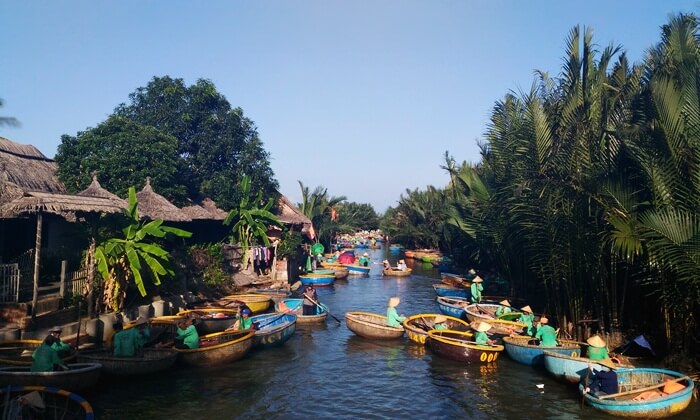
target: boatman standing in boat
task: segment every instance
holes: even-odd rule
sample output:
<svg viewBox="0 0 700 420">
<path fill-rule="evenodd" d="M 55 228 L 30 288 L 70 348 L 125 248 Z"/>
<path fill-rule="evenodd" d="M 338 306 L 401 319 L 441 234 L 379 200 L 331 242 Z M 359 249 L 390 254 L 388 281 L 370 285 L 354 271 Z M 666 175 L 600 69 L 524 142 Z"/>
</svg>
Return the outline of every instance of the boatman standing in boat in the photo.
<svg viewBox="0 0 700 420">
<path fill-rule="evenodd" d="M 529 305 L 521 308 L 521 310 L 523 313 L 517 321 L 526 325 L 526 335 L 532 336 L 534 332 L 533 330 L 534 316 L 533 312 Z"/>
<path fill-rule="evenodd" d="M 369 255 L 366 251 L 359 260 L 359 265 L 362 266 L 366 267 L 369 266 L 370 260 Z"/>
<path fill-rule="evenodd" d="M 388 302 L 387 317 L 387 325 L 393 327 L 400 327 L 402 322 L 406 319 L 404 316 L 398 314 L 396 307 L 400 302 L 400 298 L 395 296 L 390 298 Z"/>
<path fill-rule="evenodd" d="M 477 275 L 472 281 L 471 288 L 471 303 L 480 303 L 482 299 L 483 284 L 482 286 L 483 279 Z"/>
<path fill-rule="evenodd" d="M 50 335 L 56 338 L 56 339 L 52 345 L 52 348 L 58 352 L 65 351 L 70 351 L 71 347 L 70 345 L 61 341 L 60 337 L 62 333 L 62 328 L 58 326 L 55 326 L 50 329 Z"/>
<path fill-rule="evenodd" d="M 302 307 L 303 311 L 303 315 L 316 315 L 316 305 L 313 301 L 318 302 L 318 296 L 316 291 L 313 285 L 308 285 L 304 293 L 304 298 Z"/>
<path fill-rule="evenodd" d="M 32 354 L 33 362 L 31 368 L 31 372 L 51 372 L 55 370 L 57 366 L 62 368 L 64 370 L 68 370 L 68 368 L 63 362 L 56 351 L 53 347 L 56 342 L 60 340 L 51 334 L 49 334 L 42 343 Z"/>
<path fill-rule="evenodd" d="M 544 315 L 540 319 L 540 323 L 534 338 L 541 339 L 540 346 L 545 347 L 553 347 L 557 346 L 557 333 L 555 329 L 548 324 L 548 319 Z"/>
</svg>

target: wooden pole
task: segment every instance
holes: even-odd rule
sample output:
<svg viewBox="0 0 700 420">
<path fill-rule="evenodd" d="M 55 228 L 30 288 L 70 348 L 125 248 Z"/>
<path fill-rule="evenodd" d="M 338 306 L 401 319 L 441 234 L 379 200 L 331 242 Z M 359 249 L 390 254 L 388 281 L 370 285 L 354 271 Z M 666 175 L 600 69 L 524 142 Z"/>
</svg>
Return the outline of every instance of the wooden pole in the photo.
<svg viewBox="0 0 700 420">
<path fill-rule="evenodd" d="M 609 394 L 598 397 L 599 400 L 614 398 L 627 395 L 653 390 L 659 388 L 663 386 L 668 382 L 673 383 L 692 379 L 688 376 L 682 376 L 684 377 L 677 378 L 673 380 L 665 381 L 658 384 L 637 389 L 618 393 L 614 394 Z"/>
<path fill-rule="evenodd" d="M 43 216 L 40 209 L 37 214 L 36 236 L 35 247 L 34 269 L 33 278 L 33 291 L 32 308 L 31 315 L 33 319 L 36 317 L 36 308 L 38 300 L 38 293 L 39 271 L 41 247 Z"/>
<path fill-rule="evenodd" d="M 66 276 L 67 262 L 66 260 L 62 260 L 61 264 L 60 281 L 60 291 L 59 293 L 62 300 L 65 296 L 65 288 Z"/>
</svg>

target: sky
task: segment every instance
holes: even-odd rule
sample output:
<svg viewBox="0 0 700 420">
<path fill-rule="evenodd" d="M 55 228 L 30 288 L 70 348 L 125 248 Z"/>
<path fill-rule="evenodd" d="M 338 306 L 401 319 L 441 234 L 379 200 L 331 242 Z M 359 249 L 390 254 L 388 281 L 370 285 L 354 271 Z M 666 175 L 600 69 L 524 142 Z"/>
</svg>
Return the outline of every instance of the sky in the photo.
<svg viewBox="0 0 700 420">
<path fill-rule="evenodd" d="M 330 196 L 346 196 L 349 201 L 372 204 L 379 213 L 395 206 L 408 189 L 445 186 L 450 179 L 442 167 L 446 150 L 459 162 L 477 163 L 493 105 L 510 92 L 530 91 L 536 69 L 557 76 L 561 70 L 567 35 L 574 25 L 589 26 L 600 49 L 610 44 L 623 46 L 632 62 L 642 62 L 646 50 L 660 40 L 660 27 L 676 12 L 700 14 L 700 0 L 593 0 L 576 2 L 557 0 L 350 0 L 236 0 L 195 2 L 178 0 L 60 1 L 0 1 L 0 97 L 3 101 L 0 115 L 18 118 L 21 127 L 0 126 L 0 136 L 37 147 L 43 154 L 54 158 L 62 134 L 74 135 L 100 123 L 137 88 L 145 86 L 155 75 L 182 78 L 189 86 L 201 78 L 211 80 L 233 107 L 241 107 L 257 127 L 282 193 L 296 203 L 302 200 L 298 181 L 309 187 L 324 186 Z"/>
</svg>

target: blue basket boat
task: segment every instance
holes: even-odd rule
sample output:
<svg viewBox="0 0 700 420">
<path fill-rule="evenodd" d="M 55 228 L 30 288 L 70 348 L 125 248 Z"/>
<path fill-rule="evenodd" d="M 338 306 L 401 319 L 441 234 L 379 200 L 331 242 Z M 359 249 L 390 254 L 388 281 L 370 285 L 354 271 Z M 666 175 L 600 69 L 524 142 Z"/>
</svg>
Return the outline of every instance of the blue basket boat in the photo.
<svg viewBox="0 0 700 420">
<path fill-rule="evenodd" d="M 464 298 L 460 298 L 442 297 L 437 297 L 437 302 L 439 306 L 440 312 L 446 315 L 451 316 L 462 319 L 465 319 L 465 313 L 464 309 L 469 302 Z"/>
<path fill-rule="evenodd" d="M 258 315 L 250 317 L 257 328 L 253 340 L 253 348 L 268 348 L 280 346 L 290 339 L 294 334 L 296 330 L 296 322 L 297 316 L 292 313 L 273 313 L 269 314 Z"/>
<path fill-rule="evenodd" d="M 438 296 L 443 297 L 455 297 L 467 299 L 469 298 L 471 294 L 469 289 L 457 286 L 453 286 L 442 283 L 437 284 L 433 284 L 433 288 Z"/>
<path fill-rule="evenodd" d="M 324 304 L 320 302 L 320 307 L 316 305 L 316 313 L 312 315 L 303 315 L 303 299 L 297 298 L 287 298 L 279 301 L 275 306 L 275 310 L 279 312 L 290 312 L 296 314 L 296 322 L 300 324 L 319 323 L 324 323 L 328 315 L 328 307 Z"/>
<path fill-rule="evenodd" d="M 351 274 L 360 275 L 364 275 L 369 274 L 371 268 L 369 267 L 361 266 L 359 265 L 341 264 L 348 269 L 350 275 Z"/>
<path fill-rule="evenodd" d="M 579 384 L 586 375 L 589 364 L 596 370 L 601 370 L 605 368 L 594 360 L 576 356 L 572 356 L 549 351 L 544 351 L 544 365 L 546 370 L 556 378 L 574 384 Z"/>
<path fill-rule="evenodd" d="M 590 394 L 584 394 L 584 400 L 592 407 L 611 415 L 634 418 L 663 418 L 675 415 L 686 409 L 690 403 L 693 394 L 694 386 L 693 380 L 689 377 L 674 371 L 652 368 L 631 368 L 627 369 L 617 369 L 619 393 L 597 397 Z M 643 393 L 646 399 L 636 400 Z"/>
<path fill-rule="evenodd" d="M 581 346 L 578 342 L 566 340 L 559 340 L 561 346 L 546 347 L 535 344 L 528 344 L 532 338 L 528 336 L 516 336 L 514 337 L 503 337 L 504 346 L 507 353 L 513 360 L 520 363 L 533 366 L 544 366 L 544 351 L 548 351 L 571 356 L 579 356 L 581 353 Z"/>
<path fill-rule="evenodd" d="M 305 274 L 298 277 L 302 285 L 311 285 L 320 287 L 324 286 L 328 286 L 332 285 L 335 280 L 335 274 Z"/>
</svg>

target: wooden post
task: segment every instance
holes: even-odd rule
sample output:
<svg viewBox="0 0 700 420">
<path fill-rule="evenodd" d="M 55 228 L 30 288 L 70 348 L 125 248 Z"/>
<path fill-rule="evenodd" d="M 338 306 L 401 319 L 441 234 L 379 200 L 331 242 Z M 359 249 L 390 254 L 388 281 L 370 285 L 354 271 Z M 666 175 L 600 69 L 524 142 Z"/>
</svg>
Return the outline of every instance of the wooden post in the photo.
<svg viewBox="0 0 700 420">
<path fill-rule="evenodd" d="M 36 236 L 35 247 L 34 272 L 33 275 L 33 290 L 32 309 L 31 314 L 32 318 L 36 318 L 36 308 L 38 300 L 38 290 L 40 258 L 41 248 L 42 228 L 43 220 L 43 216 L 40 209 L 37 214 Z"/>
<path fill-rule="evenodd" d="M 62 300 L 65 296 L 65 288 L 66 276 L 67 262 L 66 260 L 62 260 L 61 264 L 60 281 L 60 291 L 59 293 Z"/>
</svg>

